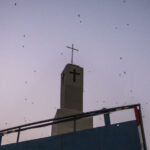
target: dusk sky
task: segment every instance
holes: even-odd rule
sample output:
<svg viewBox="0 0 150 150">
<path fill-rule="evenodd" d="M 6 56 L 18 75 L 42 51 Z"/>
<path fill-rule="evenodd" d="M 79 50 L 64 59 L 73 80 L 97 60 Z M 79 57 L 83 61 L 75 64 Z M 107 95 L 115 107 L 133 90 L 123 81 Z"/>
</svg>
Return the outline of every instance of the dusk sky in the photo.
<svg viewBox="0 0 150 150">
<path fill-rule="evenodd" d="M 80 51 L 75 53 L 74 58 L 74 63 L 84 68 L 84 112 L 105 108 L 109 108 L 119 106 L 140 103 L 142 106 L 143 120 L 147 144 L 150 148 L 150 109 L 150 53 L 150 0 L 0 0 L 0 68 L 1 72 L 0 79 L 0 130 L 18 125 L 50 118 L 54 118 L 56 111 L 60 106 L 60 74 L 67 63 L 70 63 L 71 55 L 71 51 L 65 47 L 69 46 L 73 43 L 75 47 Z M 39 134 L 39 137 L 50 136 L 50 127 L 43 130 L 37 131 L 36 134 L 28 133 L 31 137 Z M 12 142 L 9 138 L 6 142 Z"/>
</svg>

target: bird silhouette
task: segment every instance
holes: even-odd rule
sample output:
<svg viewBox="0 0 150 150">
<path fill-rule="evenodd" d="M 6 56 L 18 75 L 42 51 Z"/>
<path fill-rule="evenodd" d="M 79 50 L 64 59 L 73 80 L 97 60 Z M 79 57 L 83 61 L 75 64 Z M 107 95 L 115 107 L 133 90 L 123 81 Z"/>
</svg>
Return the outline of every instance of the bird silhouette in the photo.
<svg viewBox="0 0 150 150">
<path fill-rule="evenodd" d="M 116 25 L 115 29 L 117 30 L 118 28 Z"/>
<path fill-rule="evenodd" d="M 27 101 L 27 98 L 24 98 L 25 101 Z"/>
<path fill-rule="evenodd" d="M 133 92 L 131 88 L 130 93 L 132 93 Z"/>
</svg>

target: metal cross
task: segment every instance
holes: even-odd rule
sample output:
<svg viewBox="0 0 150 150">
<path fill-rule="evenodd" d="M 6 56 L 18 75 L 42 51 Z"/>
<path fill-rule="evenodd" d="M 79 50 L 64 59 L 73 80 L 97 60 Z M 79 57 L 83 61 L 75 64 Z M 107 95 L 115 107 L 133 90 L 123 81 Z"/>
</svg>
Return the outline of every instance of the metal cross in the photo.
<svg viewBox="0 0 150 150">
<path fill-rule="evenodd" d="M 73 44 L 72 43 L 72 47 L 67 46 L 67 48 L 72 49 L 71 60 L 71 64 L 73 64 L 73 55 L 74 49 L 76 51 L 80 51 L 77 49 L 75 49 Z"/>
<path fill-rule="evenodd" d="M 77 72 L 76 69 L 72 69 L 74 70 L 69 72 L 71 73 L 69 74 L 73 74 L 73 82 L 77 81 L 76 80 L 76 75 L 80 75 L 81 74 Z"/>
</svg>

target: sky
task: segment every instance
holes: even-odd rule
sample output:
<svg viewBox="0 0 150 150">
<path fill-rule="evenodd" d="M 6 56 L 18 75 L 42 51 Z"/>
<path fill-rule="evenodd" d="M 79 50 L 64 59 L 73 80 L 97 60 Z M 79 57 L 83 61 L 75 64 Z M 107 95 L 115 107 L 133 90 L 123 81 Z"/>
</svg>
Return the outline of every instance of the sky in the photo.
<svg viewBox="0 0 150 150">
<path fill-rule="evenodd" d="M 84 112 L 105 108 L 109 108 L 119 106 L 140 103 L 142 107 L 143 121 L 147 144 L 150 148 L 150 118 L 149 114 L 150 98 L 150 69 L 148 69 L 150 65 L 150 21 L 149 17 L 150 11 L 150 0 L 0 0 L 0 66 L 1 71 L 0 78 L 0 130 L 18 125 L 50 118 L 54 118 L 56 111 L 60 106 L 60 74 L 67 63 L 70 63 L 71 55 L 71 51 L 65 47 L 74 44 L 75 48 L 79 49 L 79 52 L 75 52 L 74 59 L 74 63 L 84 68 Z M 26 140 L 28 136 L 32 137 L 39 135 L 40 137 L 49 136 L 50 132 L 50 128 L 48 127 L 43 130 L 36 130 L 36 134 L 28 131 L 25 136 L 21 136 L 22 140 Z M 7 138 L 4 143 L 11 142 L 13 138 Z M 123 117 L 118 116 L 119 120 Z"/>
</svg>

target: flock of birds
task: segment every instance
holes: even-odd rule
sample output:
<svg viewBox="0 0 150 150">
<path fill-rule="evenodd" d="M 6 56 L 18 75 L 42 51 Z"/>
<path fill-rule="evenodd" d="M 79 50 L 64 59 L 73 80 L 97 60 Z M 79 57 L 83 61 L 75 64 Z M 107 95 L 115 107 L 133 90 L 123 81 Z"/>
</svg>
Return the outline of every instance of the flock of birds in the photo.
<svg viewBox="0 0 150 150">
<path fill-rule="evenodd" d="M 120 28 L 117 26 L 115 26 L 114 29 L 117 30 Z M 128 23 L 125 25 L 128 27 L 131 25 Z"/>
<path fill-rule="evenodd" d="M 123 73 L 119 73 L 119 77 L 123 76 L 121 75 L 126 75 L 126 71 L 121 72 Z M 120 57 L 120 60 L 124 59 L 122 58 L 124 57 Z"/>
<path fill-rule="evenodd" d="M 81 16 L 79 13 L 77 16 L 80 20 L 78 21 L 81 23 L 82 23 Z"/>
<path fill-rule="evenodd" d="M 24 98 L 24 102 L 30 102 L 30 104 L 34 105 L 34 102 L 33 101 L 29 101 L 28 98 Z M 117 75 L 120 77 L 127 74 L 127 72 L 125 71 L 122 72 Z M 79 18 L 79 23 L 82 23 L 83 22 L 81 18 L 81 15 L 79 14 L 77 14 L 78 20 Z M 27 119 L 25 116 L 24 118 L 24 122 L 28 122 L 33 120 Z M 120 28 L 117 26 L 115 26 L 114 29 L 117 30 Z M 4 126 L 8 126 L 9 123 L 7 122 L 3 123 L 6 125 Z M 120 61 L 124 60 L 123 59 L 122 55 L 120 58 L 119 56 Z M 22 38 L 26 38 L 26 34 L 21 35 L 24 37 Z M 102 102 L 103 104 L 107 102 L 105 100 L 104 99 Z M 131 25 L 128 23 L 125 25 L 129 27 Z M 131 93 L 134 91 L 131 89 L 128 91 Z M 17 6 L 17 2 L 16 3 L 15 1 L 14 6 Z M 121 1 L 124 3 L 126 3 L 126 0 Z M 36 71 L 38 70 L 33 70 L 34 73 L 38 72 Z M 117 101 L 114 103 L 118 105 L 119 104 Z M 22 48 L 25 48 L 25 45 L 22 45 Z M 28 81 L 25 81 L 25 84 L 28 84 Z M 97 99 L 96 103 L 98 104 L 99 102 Z M 60 55 L 63 55 L 63 52 L 61 52 Z M 124 105 L 128 104 L 126 102 L 125 101 Z M 88 71 L 86 72 L 90 72 L 92 71 Z M 148 102 L 145 103 L 148 104 Z M 57 109 L 56 106 L 55 109 Z"/>
</svg>

